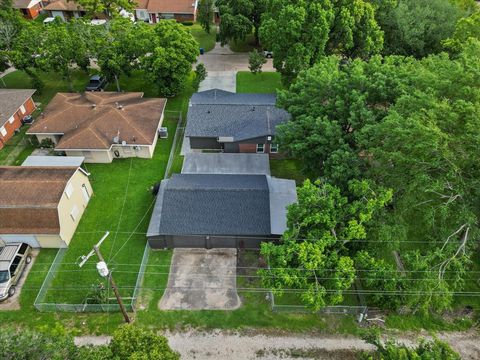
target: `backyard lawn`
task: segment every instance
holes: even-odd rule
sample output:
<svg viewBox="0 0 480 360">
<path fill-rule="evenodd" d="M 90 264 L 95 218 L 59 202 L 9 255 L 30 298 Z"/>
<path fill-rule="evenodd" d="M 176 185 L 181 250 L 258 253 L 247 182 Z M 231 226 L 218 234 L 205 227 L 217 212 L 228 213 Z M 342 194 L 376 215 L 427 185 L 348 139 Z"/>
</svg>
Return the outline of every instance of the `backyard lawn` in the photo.
<svg viewBox="0 0 480 360">
<path fill-rule="evenodd" d="M 237 89 L 236 89 L 238 93 L 275 93 L 278 88 L 279 90 L 284 88 L 281 82 L 281 77 L 279 73 L 275 72 L 264 72 L 257 74 L 253 74 L 247 71 L 241 71 L 237 73 Z"/>
</svg>

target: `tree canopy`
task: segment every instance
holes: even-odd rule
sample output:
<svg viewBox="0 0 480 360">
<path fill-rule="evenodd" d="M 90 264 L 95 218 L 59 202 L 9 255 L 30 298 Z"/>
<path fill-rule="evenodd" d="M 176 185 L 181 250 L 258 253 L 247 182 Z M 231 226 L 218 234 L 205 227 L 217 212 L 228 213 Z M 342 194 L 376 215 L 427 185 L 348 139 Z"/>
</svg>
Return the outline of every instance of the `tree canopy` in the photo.
<svg viewBox="0 0 480 360">
<path fill-rule="evenodd" d="M 310 177 L 322 179 L 350 193 L 349 184 L 352 179 L 364 178 L 394 191 L 392 203 L 378 221 L 373 221 L 367 227 L 369 238 L 401 251 L 401 260 L 407 271 L 403 276 L 400 270 L 381 262 L 386 250 L 373 244 L 361 248 L 368 252 L 356 259 L 357 265 L 373 274 L 365 283 L 373 288 L 392 288 L 390 296 L 385 294 L 378 302 L 391 303 L 394 295 L 413 310 L 442 310 L 451 307 L 456 292 L 463 289 L 479 229 L 478 222 L 480 211 L 478 204 L 480 173 L 478 153 L 480 134 L 478 124 L 480 101 L 478 88 L 480 69 L 480 43 L 471 38 L 457 57 L 451 60 L 447 54 L 432 55 L 421 60 L 394 56 L 385 57 L 375 56 L 368 61 L 357 59 L 346 63 L 336 56 L 325 57 L 308 70 L 302 72 L 290 89 L 279 92 L 279 104 L 292 114 L 291 122 L 278 127 L 278 142 L 287 153 L 301 160 Z M 402 276 L 381 284 L 379 274 L 393 270 Z M 414 239 L 418 243 L 415 247 L 403 248 L 401 243 Z"/>
<path fill-rule="evenodd" d="M 285 78 L 293 78 L 302 70 L 309 68 L 326 55 L 333 54 L 340 54 L 346 57 L 356 57 L 367 58 L 371 55 L 381 51 L 383 44 L 383 34 L 375 18 L 375 7 L 368 1 L 343 0 L 334 2 L 317 0 L 271 0 L 264 15 L 260 31 L 260 38 L 263 46 L 274 52 L 274 66 Z"/>
</svg>

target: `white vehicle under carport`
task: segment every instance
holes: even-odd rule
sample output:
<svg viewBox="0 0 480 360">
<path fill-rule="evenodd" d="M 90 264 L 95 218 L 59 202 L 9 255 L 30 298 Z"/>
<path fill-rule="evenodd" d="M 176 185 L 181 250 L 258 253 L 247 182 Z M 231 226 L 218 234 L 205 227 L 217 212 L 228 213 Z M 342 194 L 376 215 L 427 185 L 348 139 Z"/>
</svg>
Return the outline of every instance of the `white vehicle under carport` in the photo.
<svg viewBox="0 0 480 360">
<path fill-rule="evenodd" d="M 10 243 L 8 244 L 0 245 L 0 301 L 5 300 L 15 294 L 16 287 L 25 269 L 26 265 L 30 263 L 32 259 L 30 255 L 31 247 L 25 243 Z"/>
</svg>

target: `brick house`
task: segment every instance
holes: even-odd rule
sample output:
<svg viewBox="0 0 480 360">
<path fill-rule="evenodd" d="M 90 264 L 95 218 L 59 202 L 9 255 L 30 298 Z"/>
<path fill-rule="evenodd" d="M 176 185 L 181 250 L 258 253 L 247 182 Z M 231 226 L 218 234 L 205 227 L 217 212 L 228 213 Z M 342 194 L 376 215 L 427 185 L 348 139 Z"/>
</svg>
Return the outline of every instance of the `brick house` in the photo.
<svg viewBox="0 0 480 360">
<path fill-rule="evenodd" d="M 59 0 L 53 0 L 47 4 L 43 9 L 48 12 L 51 17 L 60 17 L 64 21 L 74 18 L 78 18 L 83 17 L 86 13 L 84 9 L 75 1 Z"/>
<path fill-rule="evenodd" d="M 219 151 L 227 153 L 265 153 L 275 156 L 279 151 L 278 147 L 275 142 L 276 127 L 280 124 L 287 122 L 291 116 L 284 110 L 276 107 L 276 96 L 272 94 L 259 94 L 233 93 L 216 89 L 194 93 L 190 100 L 185 135 L 188 139 L 191 151 Z"/>
<path fill-rule="evenodd" d="M 162 19 L 174 19 L 180 22 L 195 22 L 197 12 L 198 0 L 138 0 L 135 12 L 135 19 L 139 21 L 143 21 L 151 23 L 156 23 Z"/>
<path fill-rule="evenodd" d="M 32 97 L 36 90 L 32 89 L 0 89 L 0 149 L 2 149 L 7 141 L 14 135 L 16 130 L 22 126 L 22 120 L 24 116 L 32 114 L 36 107 Z"/>
<path fill-rule="evenodd" d="M 15 0 L 13 3 L 13 8 L 18 9 L 21 11 L 24 16 L 25 17 L 29 19 L 35 19 L 39 14 L 42 9 L 42 1 L 40 0 Z"/>
</svg>

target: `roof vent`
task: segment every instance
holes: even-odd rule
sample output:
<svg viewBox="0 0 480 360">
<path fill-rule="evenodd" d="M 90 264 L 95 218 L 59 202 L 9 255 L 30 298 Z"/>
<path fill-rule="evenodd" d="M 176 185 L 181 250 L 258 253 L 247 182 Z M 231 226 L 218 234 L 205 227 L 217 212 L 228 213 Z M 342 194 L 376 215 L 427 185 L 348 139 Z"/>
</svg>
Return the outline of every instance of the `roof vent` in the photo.
<svg viewBox="0 0 480 360">
<path fill-rule="evenodd" d="M 123 105 L 118 105 L 118 107 L 116 107 L 120 110 L 123 110 Z"/>
<path fill-rule="evenodd" d="M 123 142 L 122 140 L 122 146 L 126 146 L 127 144 L 128 143 L 124 140 Z"/>
<path fill-rule="evenodd" d="M 96 109 L 96 104 L 93 104 L 91 105 L 93 109 Z"/>
<path fill-rule="evenodd" d="M 119 143 L 120 140 L 118 135 L 113 138 L 113 142 L 116 144 L 120 144 Z"/>
<path fill-rule="evenodd" d="M 210 114 L 212 112 L 209 110 L 207 110 L 207 114 Z"/>
<path fill-rule="evenodd" d="M 253 106 L 252 109 L 252 111 L 255 111 L 255 106 Z"/>
</svg>

